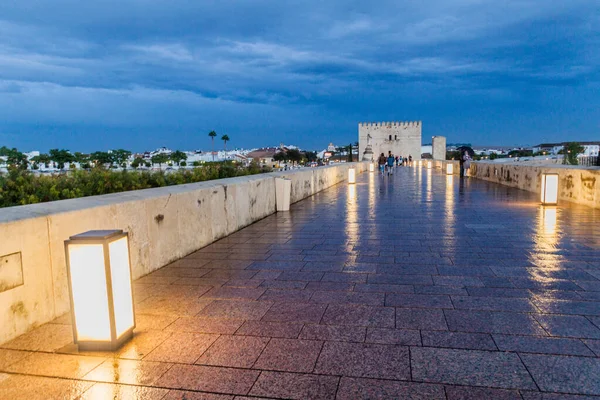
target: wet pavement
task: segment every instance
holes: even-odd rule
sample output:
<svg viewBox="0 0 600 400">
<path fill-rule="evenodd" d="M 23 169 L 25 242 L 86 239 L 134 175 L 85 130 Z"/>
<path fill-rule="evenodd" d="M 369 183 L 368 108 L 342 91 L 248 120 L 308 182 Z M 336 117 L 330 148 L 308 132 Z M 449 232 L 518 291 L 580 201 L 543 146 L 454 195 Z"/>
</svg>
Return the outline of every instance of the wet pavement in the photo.
<svg viewBox="0 0 600 400">
<path fill-rule="evenodd" d="M 392 178 L 366 173 L 359 175 L 357 185 L 340 184 L 292 206 L 291 212 L 273 215 L 135 282 L 137 327 L 134 339 L 114 353 L 80 353 L 73 344 L 68 316 L 64 316 L 0 347 L 0 398 L 21 399 L 75 398 L 90 399 L 236 399 L 259 398 L 312 399 L 585 399 L 600 395 L 600 210 L 564 203 L 555 208 L 542 208 L 534 194 L 481 181 L 444 176 L 440 172 L 402 167 Z"/>
</svg>

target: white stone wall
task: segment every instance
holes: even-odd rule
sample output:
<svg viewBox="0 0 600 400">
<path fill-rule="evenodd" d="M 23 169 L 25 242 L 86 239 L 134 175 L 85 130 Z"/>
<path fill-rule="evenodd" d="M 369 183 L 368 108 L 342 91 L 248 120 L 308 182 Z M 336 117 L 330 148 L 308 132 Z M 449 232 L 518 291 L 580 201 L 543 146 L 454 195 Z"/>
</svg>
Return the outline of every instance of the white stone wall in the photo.
<svg viewBox="0 0 600 400">
<path fill-rule="evenodd" d="M 405 157 L 412 155 L 413 159 L 421 159 L 422 124 L 419 120 L 415 122 L 388 122 L 366 123 L 359 123 L 359 158 L 361 158 L 367 144 L 367 136 L 369 133 L 372 137 L 370 141 L 372 146 L 375 160 L 383 153 L 387 155 L 389 150 L 395 155 Z"/>
<path fill-rule="evenodd" d="M 600 169 L 592 167 L 580 167 L 565 165 L 549 164 L 551 165 L 535 164 L 528 162 L 519 162 L 501 163 L 476 161 L 471 163 L 471 167 L 466 174 L 468 179 L 480 179 L 503 185 L 520 189 L 539 194 L 541 190 L 541 177 L 543 173 L 555 173 L 559 175 L 559 203 L 569 202 L 600 209 Z M 454 164 L 454 174 L 458 175 L 460 170 L 458 161 L 445 161 L 437 160 L 433 162 L 435 168 L 445 171 L 448 163 Z"/>
<path fill-rule="evenodd" d="M 446 137 L 440 136 L 434 136 L 432 139 L 432 155 L 433 159 L 438 160 L 445 160 L 446 158 Z"/>
<path fill-rule="evenodd" d="M 368 163 L 344 163 L 331 166 L 304 169 L 167 187 L 0 209 L 0 257 L 17 253 L 21 254 L 23 284 L 9 289 L 13 285 L 4 285 L 0 275 L 0 343 L 5 342 L 39 325 L 47 322 L 67 312 L 70 308 L 66 272 L 64 241 L 75 234 L 94 229 L 122 229 L 129 232 L 133 279 L 139 278 L 275 212 L 276 208 L 275 189 L 275 177 L 284 176 L 292 180 L 292 202 L 296 202 L 347 179 L 347 170 L 353 166 L 360 173 L 368 168 Z"/>
</svg>

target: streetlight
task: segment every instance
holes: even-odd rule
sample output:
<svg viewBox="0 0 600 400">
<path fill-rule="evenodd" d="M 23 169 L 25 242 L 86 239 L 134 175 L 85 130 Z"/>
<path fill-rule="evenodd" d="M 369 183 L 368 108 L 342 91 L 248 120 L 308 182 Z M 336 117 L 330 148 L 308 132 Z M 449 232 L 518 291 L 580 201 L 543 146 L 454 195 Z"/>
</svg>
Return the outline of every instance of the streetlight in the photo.
<svg viewBox="0 0 600 400">
<path fill-rule="evenodd" d="M 447 175 L 453 175 L 453 165 L 452 163 L 448 163 L 446 166 L 446 171 Z"/>
<path fill-rule="evenodd" d="M 541 203 L 544 205 L 557 205 L 558 199 L 558 194 L 559 178 L 558 174 L 554 173 L 542 173 L 541 178 Z"/>
<path fill-rule="evenodd" d="M 427 163 L 427 169 L 431 169 L 432 167 L 432 163 L 433 162 L 429 161 Z"/>
<path fill-rule="evenodd" d="M 355 168 L 349 168 L 348 173 L 348 183 L 351 184 L 355 184 L 356 182 L 356 175 Z"/>
<path fill-rule="evenodd" d="M 65 243 L 65 247 L 74 340 L 81 350 L 114 350 L 133 336 L 135 325 L 128 234 L 120 230 L 95 230 L 72 236 Z"/>
</svg>

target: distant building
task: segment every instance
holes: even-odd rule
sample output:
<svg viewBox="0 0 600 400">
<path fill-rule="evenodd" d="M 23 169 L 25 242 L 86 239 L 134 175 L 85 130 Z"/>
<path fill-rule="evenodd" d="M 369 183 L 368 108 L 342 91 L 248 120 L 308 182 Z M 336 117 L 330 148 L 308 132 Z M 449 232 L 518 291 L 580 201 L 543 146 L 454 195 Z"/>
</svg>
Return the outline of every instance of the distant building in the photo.
<svg viewBox="0 0 600 400">
<path fill-rule="evenodd" d="M 282 149 L 275 147 L 271 147 L 269 148 L 261 148 L 248 153 L 246 156 L 247 158 L 255 161 L 263 166 L 274 166 L 276 163 L 274 159 L 274 155 Z"/>
<path fill-rule="evenodd" d="M 560 143 L 545 143 L 537 145 L 532 148 L 534 154 L 546 152 L 550 155 L 555 155 L 559 153 L 570 142 L 564 142 Z M 584 148 L 584 152 L 580 155 L 587 156 L 598 156 L 600 151 L 600 141 L 594 141 L 590 142 L 576 142 Z"/>
</svg>

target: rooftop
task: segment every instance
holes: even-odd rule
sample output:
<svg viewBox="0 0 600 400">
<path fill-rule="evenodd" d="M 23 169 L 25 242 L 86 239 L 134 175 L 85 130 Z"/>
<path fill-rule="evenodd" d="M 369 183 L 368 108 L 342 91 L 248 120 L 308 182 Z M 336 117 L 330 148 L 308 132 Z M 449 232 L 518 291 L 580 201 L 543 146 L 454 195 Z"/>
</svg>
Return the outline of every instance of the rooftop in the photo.
<svg viewBox="0 0 600 400">
<path fill-rule="evenodd" d="M 541 393 L 600 395 L 600 210 L 568 203 L 556 208 L 542 208 L 535 194 L 479 180 L 449 177 L 427 169 L 400 168 L 396 175 L 360 174 L 356 185 L 340 184 L 293 205 L 290 212 L 273 215 L 134 282 L 137 322 L 134 338 L 115 353 L 79 352 L 73 344 L 68 314 L 0 346 L 0 396 L 12 399 L 82 398 L 233 399 L 236 395 L 257 398 L 327 399 L 420 398 L 428 399 L 507 398 L 541 399 Z"/>
</svg>

